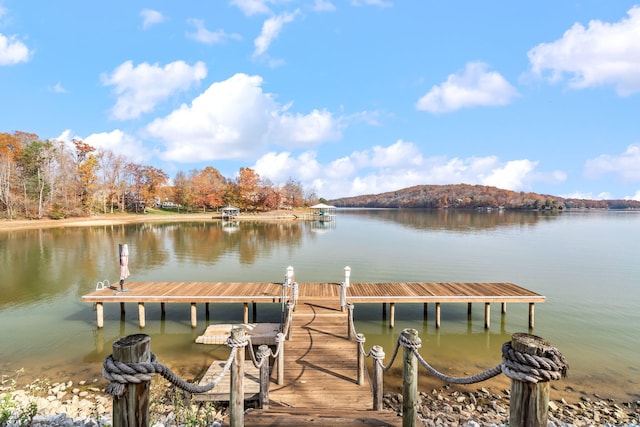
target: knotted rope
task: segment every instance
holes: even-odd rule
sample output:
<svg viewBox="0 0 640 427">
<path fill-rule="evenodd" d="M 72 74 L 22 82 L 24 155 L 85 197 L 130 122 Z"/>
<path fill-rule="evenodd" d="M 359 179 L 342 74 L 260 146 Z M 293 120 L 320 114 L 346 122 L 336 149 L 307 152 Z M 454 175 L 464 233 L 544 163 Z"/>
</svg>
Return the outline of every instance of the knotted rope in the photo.
<svg viewBox="0 0 640 427">
<path fill-rule="evenodd" d="M 149 362 L 126 363 L 114 360 L 112 355 L 107 356 L 103 363 L 103 376 L 110 381 L 109 385 L 105 388 L 105 392 L 115 397 L 120 397 L 124 392 L 126 384 L 139 384 L 146 381 L 150 381 L 155 374 L 159 374 L 175 386 L 190 393 L 204 393 L 214 388 L 228 372 L 230 367 L 236 356 L 238 348 L 245 347 L 248 343 L 246 337 L 242 339 L 233 339 L 229 337 L 227 344 L 231 349 L 230 354 L 222 370 L 210 383 L 201 386 L 196 384 L 190 383 L 180 378 L 165 365 L 158 362 L 155 354 L 151 353 Z"/>
</svg>

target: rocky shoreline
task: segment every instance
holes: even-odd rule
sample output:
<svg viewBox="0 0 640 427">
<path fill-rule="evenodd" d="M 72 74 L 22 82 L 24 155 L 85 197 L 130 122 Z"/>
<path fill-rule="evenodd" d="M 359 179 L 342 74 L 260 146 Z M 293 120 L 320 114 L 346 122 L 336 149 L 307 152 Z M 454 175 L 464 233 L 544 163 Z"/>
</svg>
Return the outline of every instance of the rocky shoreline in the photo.
<svg viewBox="0 0 640 427">
<path fill-rule="evenodd" d="M 102 381 L 95 379 L 88 382 L 84 381 L 49 384 L 45 381 L 38 380 L 19 389 L 5 383 L 0 389 L 0 426 L 104 426 L 112 425 L 112 398 L 104 393 Z M 488 388 L 480 388 L 475 391 L 462 391 L 446 386 L 420 395 L 420 415 L 424 426 L 462 426 L 471 427 L 508 425 L 509 401 L 509 390 L 496 391 Z M 549 426 L 595 426 L 640 427 L 640 401 L 630 402 L 618 402 L 595 395 L 591 398 L 582 396 L 575 402 L 569 402 L 563 399 L 549 401 Z M 161 427 L 192 425 L 219 425 L 225 414 L 226 408 L 208 403 L 208 408 L 193 404 L 174 389 L 154 381 L 150 402 L 150 420 L 152 426 Z M 400 415 L 402 407 L 402 394 L 389 393 L 384 395 L 384 405 Z"/>
</svg>

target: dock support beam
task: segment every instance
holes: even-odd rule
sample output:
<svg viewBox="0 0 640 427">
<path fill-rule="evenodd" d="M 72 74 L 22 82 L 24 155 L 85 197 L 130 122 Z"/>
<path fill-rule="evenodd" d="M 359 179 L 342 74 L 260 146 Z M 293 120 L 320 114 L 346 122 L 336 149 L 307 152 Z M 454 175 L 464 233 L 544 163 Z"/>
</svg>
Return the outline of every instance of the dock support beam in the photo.
<svg viewBox="0 0 640 427">
<path fill-rule="evenodd" d="M 501 305 L 501 312 L 502 314 L 506 314 L 507 310 L 507 304 L 506 302 L 502 302 Z"/>
<path fill-rule="evenodd" d="M 192 302 L 190 305 L 190 310 L 191 326 L 192 328 L 196 328 L 197 326 L 197 307 L 196 303 Z"/>
<path fill-rule="evenodd" d="M 535 304 L 533 303 L 529 303 L 529 329 L 533 329 L 534 328 L 535 318 Z"/>
<path fill-rule="evenodd" d="M 468 303 L 467 308 L 467 313 L 468 317 L 471 317 L 472 315 L 472 303 Z"/>
<path fill-rule="evenodd" d="M 484 325 L 485 329 L 489 329 L 490 327 L 490 303 L 488 302 L 485 303 L 484 318 Z"/>
<path fill-rule="evenodd" d="M 440 328 L 441 322 L 441 305 L 438 301 L 436 304 L 435 302 L 435 324 L 436 328 Z"/>
<path fill-rule="evenodd" d="M 389 324 L 390 328 L 394 328 L 395 326 L 395 303 L 391 302 L 389 305 L 389 309 L 390 315 L 389 314 L 390 319 L 389 320 Z"/>
<path fill-rule="evenodd" d="M 103 328 L 104 324 L 104 310 L 103 303 L 101 302 L 97 302 L 96 305 L 96 309 L 97 327 L 99 328 Z"/>
<path fill-rule="evenodd" d="M 146 324 L 146 319 L 144 302 L 138 302 L 138 306 L 139 326 L 141 328 L 145 328 Z"/>
<path fill-rule="evenodd" d="M 249 312 L 248 303 L 243 303 L 243 323 L 248 323 L 249 316 Z"/>
</svg>

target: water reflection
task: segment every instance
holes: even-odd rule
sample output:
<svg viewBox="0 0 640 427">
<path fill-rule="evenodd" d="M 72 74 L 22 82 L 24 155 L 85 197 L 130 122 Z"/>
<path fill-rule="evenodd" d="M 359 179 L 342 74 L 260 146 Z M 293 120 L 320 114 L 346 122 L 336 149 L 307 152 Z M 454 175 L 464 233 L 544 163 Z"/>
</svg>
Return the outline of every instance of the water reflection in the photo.
<svg viewBox="0 0 640 427">
<path fill-rule="evenodd" d="M 485 210 L 481 211 L 449 209 L 339 209 L 339 215 L 356 215 L 360 217 L 397 223 L 409 228 L 421 230 L 441 230 L 465 232 L 494 229 L 500 227 L 532 227 L 543 221 L 553 221 L 562 213 L 552 212 L 493 210 L 489 211 Z"/>
</svg>

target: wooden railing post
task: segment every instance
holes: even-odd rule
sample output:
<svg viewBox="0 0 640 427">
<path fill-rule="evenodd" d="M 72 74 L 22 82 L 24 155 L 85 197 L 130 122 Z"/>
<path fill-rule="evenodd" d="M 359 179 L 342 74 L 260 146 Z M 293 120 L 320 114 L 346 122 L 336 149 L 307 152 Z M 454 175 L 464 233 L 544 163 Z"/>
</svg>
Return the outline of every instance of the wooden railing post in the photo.
<svg viewBox="0 0 640 427">
<path fill-rule="evenodd" d="M 347 339 L 350 340 L 352 339 L 352 334 L 351 321 L 353 318 L 353 312 L 354 306 L 351 304 L 347 304 L 348 313 L 347 324 Z"/>
<path fill-rule="evenodd" d="M 358 333 L 356 338 L 357 344 L 357 385 L 364 385 L 365 361 L 365 355 L 363 349 L 363 345 L 365 341 L 365 337 L 363 333 Z"/>
<path fill-rule="evenodd" d="M 412 349 L 407 346 L 403 346 L 403 416 L 402 427 L 416 427 L 418 419 L 418 368 L 417 359 Z M 419 338 L 417 330 L 413 329 L 405 329 L 402 333 L 404 342 L 417 342 Z"/>
<path fill-rule="evenodd" d="M 245 347 L 241 346 L 237 348 L 236 356 L 233 361 L 231 367 L 230 380 L 231 378 L 229 408 L 229 421 L 231 426 L 236 427 L 244 427 L 244 369 Z M 245 331 L 243 328 L 233 328 L 231 331 L 231 340 L 238 342 L 245 339 Z"/>
<path fill-rule="evenodd" d="M 257 356 L 259 363 L 262 363 L 260 369 L 260 405 L 261 409 L 269 409 L 269 397 L 270 375 L 270 371 L 269 360 L 271 351 L 267 345 L 259 345 Z"/>
<path fill-rule="evenodd" d="M 123 395 L 118 397 L 114 396 L 113 401 L 113 425 L 117 427 L 149 426 L 149 393 L 150 381 L 145 381 L 137 384 L 133 383 L 128 383 L 125 388 Z M 113 352 L 112 356 L 114 361 L 125 363 L 135 363 L 150 362 L 151 358 L 150 341 L 150 336 L 143 334 L 136 334 L 121 338 L 114 342 L 112 346 Z"/>
<path fill-rule="evenodd" d="M 373 345 L 371 352 L 373 360 L 373 410 L 379 411 L 383 409 L 383 362 L 385 355 L 382 347 L 378 345 Z"/>
<path fill-rule="evenodd" d="M 548 381 L 534 383 L 521 381 L 516 379 L 511 379 L 510 396 L 510 411 L 509 424 L 513 427 L 546 427 L 548 423 L 549 383 Z M 541 357 L 551 345 L 547 341 L 538 336 L 521 333 L 514 333 L 512 337 L 511 345 L 514 351 Z"/>
<path fill-rule="evenodd" d="M 285 335 L 282 333 L 278 333 L 276 337 L 276 342 L 278 345 L 279 350 L 278 355 L 277 362 L 277 385 L 284 385 L 284 359 L 285 361 L 284 352 L 285 354 L 284 347 Z"/>
</svg>

